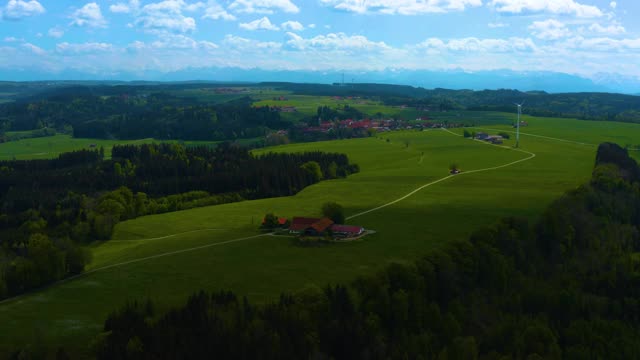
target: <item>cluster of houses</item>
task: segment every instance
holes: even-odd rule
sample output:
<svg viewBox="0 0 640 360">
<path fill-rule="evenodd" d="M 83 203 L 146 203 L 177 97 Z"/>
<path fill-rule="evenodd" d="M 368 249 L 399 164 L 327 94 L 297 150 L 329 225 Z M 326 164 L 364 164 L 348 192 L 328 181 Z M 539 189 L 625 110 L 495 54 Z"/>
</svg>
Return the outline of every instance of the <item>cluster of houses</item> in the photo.
<svg viewBox="0 0 640 360">
<path fill-rule="evenodd" d="M 478 132 L 480 133 L 476 133 L 475 139 L 489 142 L 493 144 L 502 144 L 504 140 L 502 136 L 498 135 L 490 135 L 486 133 L 482 132 Z"/>
<path fill-rule="evenodd" d="M 417 118 L 415 122 L 410 123 L 404 120 L 390 119 L 382 119 L 378 120 L 368 119 L 357 120 L 351 119 L 341 120 L 330 122 L 331 121 L 325 122 L 319 121 L 318 126 L 307 126 L 301 130 L 305 133 L 329 133 L 338 129 L 365 130 L 372 129 L 378 132 L 383 132 L 395 130 L 415 129 L 438 128 L 446 126 L 441 123 L 435 123 L 428 120 L 425 116 L 424 118 Z"/>
<path fill-rule="evenodd" d="M 361 226 L 338 224 L 334 223 L 331 219 L 325 217 L 321 218 L 295 217 L 290 222 L 285 218 L 278 218 L 278 225 L 283 228 L 287 229 L 290 234 L 294 234 L 300 236 L 325 237 L 329 236 L 333 238 L 343 239 L 354 238 L 364 235 L 365 229 Z"/>
</svg>

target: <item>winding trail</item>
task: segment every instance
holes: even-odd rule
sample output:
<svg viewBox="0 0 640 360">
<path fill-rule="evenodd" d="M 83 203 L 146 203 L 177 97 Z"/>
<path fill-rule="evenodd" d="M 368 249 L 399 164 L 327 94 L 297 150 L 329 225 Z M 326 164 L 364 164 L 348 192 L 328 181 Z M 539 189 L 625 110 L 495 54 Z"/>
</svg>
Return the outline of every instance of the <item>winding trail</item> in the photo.
<svg viewBox="0 0 640 360">
<path fill-rule="evenodd" d="M 173 255 L 204 249 L 212 247 L 224 245 L 248 240 L 266 236 L 270 236 L 274 233 L 264 233 L 266 234 L 261 234 L 219 242 L 198 246 L 164 253 L 148 256 L 119 263 L 108 265 L 93 269 L 69 278 L 64 280 L 69 280 L 100 271 L 112 268 L 149 260 L 163 257 Z"/>
<path fill-rule="evenodd" d="M 17 300 L 23 297 L 45 289 L 71 281 L 97 272 L 155 259 L 220 246 L 272 235 L 274 233 L 266 233 L 257 235 L 240 238 L 203 245 L 139 258 L 95 268 L 74 276 L 63 279 L 33 291 L 0 301 L 1 304 Z M 534 158 L 536 154 L 526 151 L 520 149 L 496 145 L 477 140 L 475 140 L 487 145 L 525 153 L 528 157 L 511 162 L 507 164 L 486 168 L 466 171 L 456 175 L 450 175 L 423 185 L 403 196 L 395 200 L 369 210 L 345 218 L 348 220 L 383 209 L 406 199 L 428 187 L 455 177 L 475 173 L 495 170 L 508 167 Z M 169 238 L 185 234 L 198 232 L 209 231 L 224 230 L 211 228 L 212 229 L 200 229 L 153 238 L 129 240 L 111 240 L 109 241 L 128 242 L 152 241 Z M 444 131 L 456 136 L 463 136 L 460 135 L 443 128 Z"/>
<path fill-rule="evenodd" d="M 426 188 L 449 179 L 463 175 L 494 170 L 495 170 L 507 167 L 526 161 L 533 159 L 536 155 L 536 154 L 523 150 L 506 146 L 503 146 L 492 144 L 478 140 L 475 140 L 484 144 L 515 151 L 521 152 L 529 155 L 528 157 L 511 162 L 507 164 L 486 168 L 466 171 L 453 175 L 449 175 L 421 186 L 407 194 L 397 199 L 372 209 L 364 211 L 348 217 L 346 217 L 346 220 L 350 220 L 363 215 L 371 213 L 395 204 L 408 198 L 420 191 Z M 451 131 L 445 128 L 441 129 L 456 136 L 462 136 Z"/>
<path fill-rule="evenodd" d="M 210 231 L 221 231 L 226 230 L 228 229 L 212 228 L 206 228 L 204 229 L 200 229 L 194 230 L 178 233 L 168 235 L 160 237 L 150 238 L 137 239 L 121 240 L 108 240 L 108 242 L 123 242 L 127 243 L 144 242 L 149 241 L 160 240 L 182 235 L 199 232 Z"/>
<path fill-rule="evenodd" d="M 274 233 L 267 233 L 235 239 L 219 242 L 184 249 L 163 253 L 117 263 L 96 268 L 84 272 L 58 281 L 37 289 L 0 301 L 0 305 L 17 300 L 31 294 L 51 288 L 94 273 L 105 270 L 145 261 L 164 257 L 178 254 L 200 250 L 217 246 L 220 246 L 232 243 L 239 242 L 266 236 L 272 236 Z M 174 234 L 170 236 L 175 236 L 180 234 Z"/>
</svg>

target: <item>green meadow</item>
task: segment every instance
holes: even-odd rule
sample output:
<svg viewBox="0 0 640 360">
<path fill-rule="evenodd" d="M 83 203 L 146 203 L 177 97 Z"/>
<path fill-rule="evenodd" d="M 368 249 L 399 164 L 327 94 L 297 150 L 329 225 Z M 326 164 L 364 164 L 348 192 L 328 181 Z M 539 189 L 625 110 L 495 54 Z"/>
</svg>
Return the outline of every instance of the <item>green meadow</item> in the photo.
<svg viewBox="0 0 640 360">
<path fill-rule="evenodd" d="M 409 261 L 451 241 L 465 239 L 475 230 L 505 216 L 521 216 L 534 220 L 548 204 L 567 190 L 575 188 L 589 179 L 598 143 L 611 140 L 625 146 L 640 140 L 640 125 L 581 121 L 564 119 L 526 118 L 529 124 L 521 138 L 521 152 L 513 150 L 514 136 L 500 147 L 461 137 L 462 129 L 392 132 L 368 138 L 288 145 L 255 151 L 294 152 L 316 150 L 345 153 L 361 167 L 361 172 L 344 179 L 325 181 L 307 188 L 294 196 L 242 202 L 143 217 L 118 224 L 113 240 L 92 245 L 93 260 L 85 275 L 0 304 L 0 350 L 28 343 L 60 344 L 82 353 L 87 351 L 90 341 L 100 332 L 106 315 L 129 300 L 151 297 L 165 307 L 182 303 L 187 295 L 199 289 L 212 290 L 229 289 L 257 301 L 269 301 L 282 292 L 295 292 L 353 280 L 357 276 L 377 271 L 388 263 Z M 272 212 L 280 216 L 318 216 L 321 203 L 335 201 L 345 206 L 349 224 L 360 225 L 377 232 L 359 241 L 316 247 L 300 247 L 289 237 L 263 234 L 257 228 L 265 213 Z M 393 202 L 420 187 L 444 178 L 399 202 L 359 216 L 363 212 Z M 505 125 L 483 125 L 494 132 L 513 129 Z M 463 173 L 449 177 L 448 168 L 454 162 Z"/>
<path fill-rule="evenodd" d="M 105 151 L 105 156 L 110 157 L 112 146 L 119 144 L 137 144 L 153 142 L 153 139 L 130 140 L 131 141 L 75 138 L 69 135 L 54 135 L 54 136 L 25 139 L 0 143 L 0 160 L 8 160 L 15 159 L 19 160 L 32 159 L 41 159 L 57 157 L 60 153 L 84 149 L 90 149 L 90 144 L 95 144 L 97 148 L 104 147 Z"/>
<path fill-rule="evenodd" d="M 0 143 L 0 160 L 10 160 L 14 159 L 21 160 L 56 158 L 60 153 L 86 149 L 92 149 L 91 145 L 95 144 L 97 149 L 104 146 L 105 152 L 105 157 L 110 158 L 112 146 L 119 145 L 168 142 L 173 143 L 180 143 L 187 146 L 208 145 L 214 145 L 220 142 L 212 141 L 194 141 L 158 140 L 150 138 L 146 139 L 130 140 L 109 140 L 78 138 L 71 137 L 70 135 L 54 135 L 54 136 L 25 139 Z M 256 141 L 262 140 L 259 138 L 253 138 L 251 139 L 239 139 L 237 143 L 248 145 Z"/>
</svg>

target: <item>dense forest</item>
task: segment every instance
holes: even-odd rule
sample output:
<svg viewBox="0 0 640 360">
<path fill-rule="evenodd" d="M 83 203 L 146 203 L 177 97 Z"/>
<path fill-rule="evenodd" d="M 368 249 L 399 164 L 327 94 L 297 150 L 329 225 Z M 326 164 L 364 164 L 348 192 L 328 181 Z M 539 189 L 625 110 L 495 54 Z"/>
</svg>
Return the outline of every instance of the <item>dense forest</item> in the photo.
<svg viewBox="0 0 640 360">
<path fill-rule="evenodd" d="M 292 295 L 284 294 L 275 302 L 259 306 L 230 292 L 197 293 L 190 297 L 185 305 L 165 313 L 158 313 L 152 301 L 130 303 L 109 316 L 95 348 L 98 359 L 162 359 L 185 358 L 287 359 L 640 359 L 640 236 L 640 168 L 620 146 L 607 143 L 599 147 L 591 182 L 569 192 L 553 203 L 534 224 L 522 219 L 508 218 L 474 233 L 468 241 L 452 243 L 412 263 L 391 264 L 377 274 L 362 277 L 347 285 L 330 285 L 323 289 L 308 289 Z"/>
<path fill-rule="evenodd" d="M 110 96 L 95 95 L 91 88 L 61 88 L 45 97 L 31 98 L 16 102 L 0 105 L 0 130 L 20 131 L 47 128 L 54 128 L 61 132 L 71 127 L 74 137 L 110 139 L 138 139 L 142 138 L 200 140 L 222 140 L 263 136 L 271 129 L 287 128 L 289 124 L 280 119 L 280 113 L 269 107 L 252 107 L 253 100 L 246 97 L 215 105 L 201 103 L 193 99 L 173 95 L 163 92 L 133 95 L 125 92 Z M 122 92 L 126 89 L 116 88 Z"/>
<path fill-rule="evenodd" d="M 103 149 L 85 150 L 61 154 L 57 159 L 0 161 L 0 294 L 0 298 L 11 296 L 82 271 L 88 260 L 87 254 L 79 245 L 98 240 L 110 240 L 115 225 L 120 221 L 145 215 L 251 199 L 291 195 L 320 180 L 344 177 L 359 170 L 357 164 L 350 164 L 345 154 L 313 152 L 290 154 L 269 153 L 255 157 L 245 148 L 227 143 L 214 147 L 186 147 L 176 144 L 155 144 L 114 146 L 111 159 L 105 160 Z"/>
</svg>

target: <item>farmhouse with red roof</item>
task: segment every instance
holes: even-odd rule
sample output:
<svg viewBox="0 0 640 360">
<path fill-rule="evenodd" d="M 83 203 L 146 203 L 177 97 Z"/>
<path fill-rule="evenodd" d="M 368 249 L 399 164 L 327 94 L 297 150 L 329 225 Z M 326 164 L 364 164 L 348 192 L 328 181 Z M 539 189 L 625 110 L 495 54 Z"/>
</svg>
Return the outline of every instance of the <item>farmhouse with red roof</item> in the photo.
<svg viewBox="0 0 640 360">
<path fill-rule="evenodd" d="M 365 230 L 363 227 L 359 226 L 336 224 L 329 218 L 316 218 L 294 217 L 289 228 L 290 233 L 295 234 L 313 236 L 323 236 L 331 234 L 335 237 L 339 237 L 343 238 L 350 237 L 355 237 L 363 234 Z"/>
</svg>

